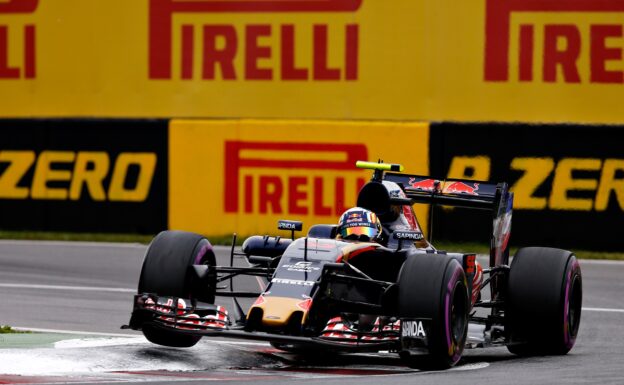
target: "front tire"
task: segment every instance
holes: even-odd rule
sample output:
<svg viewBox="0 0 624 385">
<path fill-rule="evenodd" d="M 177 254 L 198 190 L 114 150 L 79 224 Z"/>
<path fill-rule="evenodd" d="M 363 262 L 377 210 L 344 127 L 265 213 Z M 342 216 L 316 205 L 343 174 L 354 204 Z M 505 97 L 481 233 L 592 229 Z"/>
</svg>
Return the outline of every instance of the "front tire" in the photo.
<svg viewBox="0 0 624 385">
<path fill-rule="evenodd" d="M 214 303 L 215 284 L 209 283 L 208 287 L 201 287 L 192 269 L 193 265 L 207 265 L 211 267 L 215 266 L 216 260 L 212 247 L 208 240 L 200 235 L 181 231 L 163 231 L 153 239 L 146 253 L 141 271 L 138 288 L 138 293 L 151 293 L 160 296 L 194 299 L 209 303 Z M 147 324 L 142 329 L 144 335 L 151 342 L 161 345 L 173 347 L 190 347 L 195 345 L 202 337 L 181 334 L 152 325 Z"/>
<path fill-rule="evenodd" d="M 519 355 L 566 355 L 575 344 L 580 324 L 582 301 L 582 277 L 579 263 L 574 254 L 569 251 L 551 248 L 530 247 L 519 249 L 511 264 L 508 284 L 506 320 L 506 333 L 510 343 L 507 347 L 510 352 Z"/>
<path fill-rule="evenodd" d="M 428 344 L 429 356 L 424 359 L 417 356 L 402 355 L 409 365 L 437 369 L 443 369 L 451 367 L 458 363 L 462 355 L 466 340 L 468 327 L 468 311 L 469 307 L 467 281 L 462 267 L 457 260 L 442 255 L 432 254 L 416 254 L 408 258 L 401 269 L 399 276 L 398 310 L 400 318 L 431 318 L 430 330 L 428 334 Z"/>
</svg>

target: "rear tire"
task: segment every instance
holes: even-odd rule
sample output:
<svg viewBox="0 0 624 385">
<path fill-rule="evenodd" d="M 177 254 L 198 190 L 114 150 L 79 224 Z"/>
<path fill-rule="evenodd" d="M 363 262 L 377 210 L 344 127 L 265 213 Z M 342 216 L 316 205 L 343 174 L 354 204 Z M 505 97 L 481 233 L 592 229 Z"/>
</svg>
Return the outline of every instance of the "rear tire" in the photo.
<svg viewBox="0 0 624 385">
<path fill-rule="evenodd" d="M 580 266 L 574 254 L 569 251 L 551 248 L 530 247 L 520 249 L 513 259 L 510 270 L 508 285 L 506 319 L 506 333 L 510 343 L 507 347 L 510 352 L 519 355 L 562 355 L 568 353 L 575 343 L 580 324 L 582 301 L 582 279 Z"/>
<path fill-rule="evenodd" d="M 163 231 L 153 239 L 146 253 L 141 271 L 138 288 L 138 293 L 151 293 L 160 296 L 176 297 L 186 299 L 195 299 L 209 303 L 214 303 L 215 289 L 215 284 L 210 281 L 208 287 L 200 285 L 191 266 L 204 264 L 213 267 L 216 263 L 215 255 L 208 240 L 200 235 L 181 231 Z M 144 335 L 150 342 L 171 347 L 191 347 L 199 341 L 201 337 L 182 334 L 147 324 L 142 329 Z"/>
<path fill-rule="evenodd" d="M 431 318 L 431 330 L 427 333 L 429 357 L 411 356 L 407 354 L 402 354 L 408 365 L 422 368 L 435 369 L 444 369 L 454 366 L 460 359 L 465 345 L 468 327 L 468 315 L 469 303 L 466 277 L 463 269 L 457 260 L 436 254 L 417 254 L 408 258 L 401 269 L 399 276 L 398 310 L 400 318 Z"/>
</svg>

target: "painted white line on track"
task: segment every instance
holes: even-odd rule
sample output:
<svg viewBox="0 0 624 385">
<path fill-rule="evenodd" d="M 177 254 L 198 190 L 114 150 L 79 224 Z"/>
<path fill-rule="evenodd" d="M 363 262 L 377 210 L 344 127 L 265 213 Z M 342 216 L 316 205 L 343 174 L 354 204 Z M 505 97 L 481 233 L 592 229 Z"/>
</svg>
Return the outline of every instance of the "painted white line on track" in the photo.
<svg viewBox="0 0 624 385">
<path fill-rule="evenodd" d="M 71 246 L 94 247 L 133 248 L 148 248 L 147 244 L 124 242 L 101 242 L 79 241 L 56 241 L 52 240 L 48 241 L 38 240 L 0 240 L 0 246 L 5 245 L 30 246 Z M 229 253 L 231 246 L 217 245 L 213 245 L 213 249 Z"/>
<path fill-rule="evenodd" d="M 581 259 L 579 260 L 581 265 L 585 264 L 604 265 L 613 265 L 624 266 L 624 261 L 620 260 L 605 260 L 595 259 L 597 260 L 591 259 Z"/>
<path fill-rule="evenodd" d="M 138 336 L 137 332 L 133 331 L 134 332 L 126 334 L 118 333 L 110 333 L 98 332 L 84 331 L 68 330 L 54 329 L 40 328 L 24 326 L 16 326 L 11 328 L 20 331 L 29 331 L 41 333 L 53 333 L 57 334 L 80 335 L 88 335 L 110 337 L 125 337 Z"/>
<path fill-rule="evenodd" d="M 58 341 L 54 343 L 54 348 L 61 349 L 86 348 L 119 346 L 130 345 L 147 344 L 151 343 L 143 336 L 128 336 L 126 337 L 116 337 L 112 338 L 110 337 L 70 339 Z"/>
<path fill-rule="evenodd" d="M 604 308 L 597 308 L 587 307 L 583 307 L 582 309 L 583 311 L 598 312 L 605 312 L 620 313 L 624 313 L 624 309 Z"/>
<path fill-rule="evenodd" d="M 217 245 L 213 245 L 213 249 L 216 250 L 227 252 L 229 253 L 231 250 L 231 246 Z"/>
<path fill-rule="evenodd" d="M 131 334 L 95 332 L 85 331 L 68 330 L 56 329 L 36 328 L 24 326 L 16 326 L 11 328 L 20 331 L 28 331 L 44 333 L 66 334 L 71 335 L 93 336 L 112 337 L 126 337 L 124 338 L 133 337 L 138 338 L 142 336 L 139 331 L 132 331 Z M 271 345 L 267 342 L 251 342 L 247 341 L 227 340 L 228 341 L 214 339 L 216 340 L 211 340 L 211 343 L 230 345 L 237 345 L 260 346 L 267 347 Z"/>
<path fill-rule="evenodd" d="M 5 245 L 30 246 L 76 246 L 105 247 L 128 248 L 146 248 L 147 245 L 138 243 L 112 242 L 100 242 L 78 241 L 57 241 L 51 240 L 47 241 L 37 240 L 0 240 L 0 246 Z"/>
<path fill-rule="evenodd" d="M 449 369 L 449 371 L 467 371 L 472 370 L 483 369 L 488 367 L 491 365 L 487 362 L 478 362 L 476 363 L 468 364 L 457 366 L 454 367 Z"/>
<path fill-rule="evenodd" d="M 74 286 L 52 285 L 25 284 L 0 283 L 0 287 L 5 288 L 37 289 L 46 290 L 54 290 L 87 291 L 107 292 L 126 293 L 136 293 L 136 289 L 122 288 L 99 287 L 87 286 Z"/>
<path fill-rule="evenodd" d="M 234 345 L 255 346 L 262 346 L 267 347 L 271 346 L 270 343 L 255 342 L 237 341 L 230 341 L 214 340 L 210 342 L 212 343 L 213 342 L 219 344 L 230 345 Z"/>
</svg>

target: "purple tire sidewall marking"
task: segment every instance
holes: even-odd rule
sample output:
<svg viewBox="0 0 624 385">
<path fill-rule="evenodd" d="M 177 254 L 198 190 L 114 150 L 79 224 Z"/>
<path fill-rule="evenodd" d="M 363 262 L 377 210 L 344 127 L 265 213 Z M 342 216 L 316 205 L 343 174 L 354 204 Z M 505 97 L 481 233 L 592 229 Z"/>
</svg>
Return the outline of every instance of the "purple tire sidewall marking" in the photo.
<svg viewBox="0 0 624 385">
<path fill-rule="evenodd" d="M 565 298 L 564 307 L 564 342 L 567 348 L 570 348 L 574 345 L 576 337 L 571 335 L 570 327 L 569 322 L 569 307 L 570 305 L 569 300 L 570 290 L 572 283 L 572 279 L 573 273 L 580 267 L 578 262 L 575 258 L 573 262 L 567 273 L 566 282 Z"/>
<path fill-rule="evenodd" d="M 450 306 L 450 296 L 453 291 L 455 286 L 455 282 L 458 276 L 461 272 L 461 269 L 456 268 L 454 272 L 450 281 L 448 282 L 446 295 L 445 300 L 445 330 L 448 350 L 449 352 L 453 351 L 452 360 L 455 361 L 459 358 L 459 350 L 456 345 L 453 350 L 453 343 L 451 339 L 452 333 L 450 326 L 450 315 L 451 311 Z"/>
<path fill-rule="evenodd" d="M 206 240 L 206 244 L 201 248 L 195 257 L 194 262 L 195 265 L 200 264 L 202 259 L 207 252 L 208 250 L 212 250 L 213 249 L 212 246 L 208 240 Z"/>
</svg>

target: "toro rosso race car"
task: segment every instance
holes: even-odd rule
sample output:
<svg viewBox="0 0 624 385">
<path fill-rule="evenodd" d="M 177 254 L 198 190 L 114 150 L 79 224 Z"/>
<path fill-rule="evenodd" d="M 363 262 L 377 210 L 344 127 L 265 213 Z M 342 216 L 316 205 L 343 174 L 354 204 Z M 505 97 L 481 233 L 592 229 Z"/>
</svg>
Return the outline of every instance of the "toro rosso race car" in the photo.
<svg viewBox="0 0 624 385">
<path fill-rule="evenodd" d="M 565 354 L 574 346 L 581 317 L 582 283 L 580 266 L 573 253 L 559 249 L 532 247 L 519 249 L 509 265 L 508 244 L 511 226 L 513 196 L 505 182 L 496 184 L 463 180 L 438 180 L 428 177 L 402 174 L 400 165 L 358 161 L 358 167 L 373 169 L 373 177 L 359 192 L 356 208 L 345 212 L 339 226 L 319 224 L 310 227 L 307 236 L 295 239 L 294 233 L 302 229 L 302 222 L 280 220 L 277 228 L 291 231 L 291 239 L 278 236 L 253 236 L 246 239 L 238 251 L 233 238 L 229 266 L 217 266 L 211 243 L 201 235 L 178 231 L 163 231 L 154 238 L 145 255 L 129 327 L 141 331 L 150 342 L 166 346 L 191 347 L 206 335 L 268 341 L 278 349 L 302 352 L 321 349 L 338 352 L 371 351 L 395 351 L 412 366 L 424 363 L 429 367 L 449 368 L 459 361 L 465 348 L 471 348 L 506 345 L 510 352 L 521 355 Z M 412 207 L 416 203 L 421 203 L 489 210 L 492 214 L 490 265 L 484 268 L 477 262 L 475 253 L 438 251 L 423 234 Z M 264 289 L 253 291 L 234 291 L 233 278 L 241 275 L 256 276 L 265 282 Z M 348 233 L 363 222 L 380 224 L 371 234 L 357 233 L 354 240 Z M 229 310 L 215 303 L 215 297 L 232 297 L 232 306 Z M 246 257 L 249 267 L 234 267 L 234 257 Z M 242 298 L 256 299 L 246 312 L 240 304 Z"/>
</svg>

